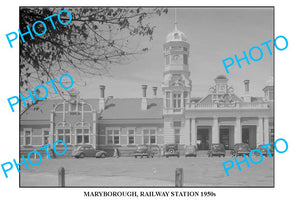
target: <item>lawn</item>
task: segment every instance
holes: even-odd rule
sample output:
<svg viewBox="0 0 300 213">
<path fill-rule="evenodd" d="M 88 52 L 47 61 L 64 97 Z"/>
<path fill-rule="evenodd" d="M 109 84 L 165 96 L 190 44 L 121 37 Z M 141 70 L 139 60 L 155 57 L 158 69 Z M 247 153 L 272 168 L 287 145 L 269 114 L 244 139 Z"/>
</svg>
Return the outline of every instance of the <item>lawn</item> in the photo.
<svg viewBox="0 0 300 213">
<path fill-rule="evenodd" d="M 205 157 L 187 158 L 183 157 L 165 158 L 158 158 L 160 157 L 137 159 L 126 157 L 120 158 L 110 158 L 100 159 L 92 158 L 76 159 L 72 158 L 52 159 L 43 159 L 41 164 L 37 166 L 30 165 L 28 170 L 22 165 L 20 176 L 20 186 L 23 187 L 39 186 L 43 187 L 54 186 L 56 187 L 58 183 L 58 168 L 62 166 L 66 169 L 66 186 L 70 187 L 74 186 L 79 187 L 84 187 L 88 186 L 99 187 L 121 186 L 126 187 L 173 187 L 175 182 L 175 172 L 176 168 L 183 168 L 184 176 L 184 186 L 191 187 L 251 187 L 260 186 L 273 187 L 273 180 L 274 176 L 273 169 L 273 159 L 266 158 L 259 164 L 255 165 L 250 162 L 250 169 L 245 163 L 241 164 L 242 171 L 239 171 L 236 165 L 229 172 L 230 176 L 226 176 L 222 163 L 228 160 L 234 160 L 230 157 L 217 157 L 211 158 Z M 244 160 L 240 156 L 239 161 Z"/>
</svg>

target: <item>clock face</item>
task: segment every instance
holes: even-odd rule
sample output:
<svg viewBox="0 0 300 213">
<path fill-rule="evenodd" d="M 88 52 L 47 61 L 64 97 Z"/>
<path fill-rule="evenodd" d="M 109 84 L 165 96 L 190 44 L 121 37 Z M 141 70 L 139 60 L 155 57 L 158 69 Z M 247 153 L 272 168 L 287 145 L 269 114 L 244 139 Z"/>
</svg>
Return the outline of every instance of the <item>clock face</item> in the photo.
<svg viewBox="0 0 300 213">
<path fill-rule="evenodd" d="M 173 55 L 172 58 L 172 62 L 175 64 L 180 64 L 182 61 L 182 56 L 180 55 Z"/>
</svg>

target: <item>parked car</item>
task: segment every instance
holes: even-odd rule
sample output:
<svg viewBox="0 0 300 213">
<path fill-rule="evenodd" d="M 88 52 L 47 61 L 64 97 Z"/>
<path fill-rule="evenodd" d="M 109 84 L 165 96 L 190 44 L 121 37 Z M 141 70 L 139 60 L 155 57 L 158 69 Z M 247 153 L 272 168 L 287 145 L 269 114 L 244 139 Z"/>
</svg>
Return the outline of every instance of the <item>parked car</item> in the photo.
<svg viewBox="0 0 300 213">
<path fill-rule="evenodd" d="M 264 145 L 258 145 L 257 149 L 261 151 L 263 155 L 264 156 L 269 157 L 269 154 L 266 148 L 267 147 L 261 147 Z M 268 147 L 273 158 L 274 154 L 274 148 L 273 144 L 269 145 Z M 259 156 L 260 154 L 258 152 L 254 152 L 256 156 Z"/>
<path fill-rule="evenodd" d="M 99 150 L 95 150 L 93 146 L 89 144 L 84 144 L 86 145 L 79 145 L 75 146 L 72 152 L 72 156 L 76 158 L 93 157 L 99 158 L 103 158 L 107 156 L 107 153 L 105 151 Z"/>
<path fill-rule="evenodd" d="M 191 157 L 189 156 L 196 157 L 197 155 L 196 146 L 192 145 L 188 145 L 190 146 L 186 146 L 185 151 L 185 157 Z"/>
<path fill-rule="evenodd" d="M 164 157 L 165 155 L 168 159 L 169 156 L 175 156 L 179 157 L 180 156 L 178 144 L 166 144 L 164 148 Z"/>
<path fill-rule="evenodd" d="M 250 153 L 251 149 L 247 143 L 237 143 L 239 144 L 235 144 L 232 151 L 231 150 L 231 155 L 234 156 L 243 156 L 243 154 L 248 155 Z"/>
<path fill-rule="evenodd" d="M 143 158 L 144 156 L 148 158 L 151 157 L 153 158 L 154 154 L 154 152 L 152 151 L 150 146 L 144 145 L 139 145 L 135 151 L 134 152 L 134 156 L 135 158 L 139 157 Z"/>
<path fill-rule="evenodd" d="M 224 144 L 212 144 L 211 146 L 211 150 L 209 150 L 207 154 L 208 154 L 208 157 L 219 156 L 219 157 L 221 156 L 225 157 L 225 148 Z"/>
</svg>

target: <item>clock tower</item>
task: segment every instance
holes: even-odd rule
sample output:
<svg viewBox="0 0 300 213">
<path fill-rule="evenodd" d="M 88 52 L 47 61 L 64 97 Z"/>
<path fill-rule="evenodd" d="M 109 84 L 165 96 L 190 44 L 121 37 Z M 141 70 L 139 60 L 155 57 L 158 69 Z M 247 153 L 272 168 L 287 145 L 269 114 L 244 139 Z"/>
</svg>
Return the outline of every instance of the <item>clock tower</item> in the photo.
<svg viewBox="0 0 300 213">
<path fill-rule="evenodd" d="M 190 79 L 190 74 L 188 61 L 189 55 L 189 48 L 190 46 L 184 33 L 177 29 L 177 23 L 176 23 L 173 31 L 166 36 L 166 42 L 163 46 L 164 50 L 164 70 L 163 74 L 164 80 L 162 84 L 163 95 L 164 99 L 164 114 L 173 114 L 171 113 L 179 114 L 183 113 L 184 109 L 190 102 L 190 95 L 192 87 L 192 83 Z"/>
<path fill-rule="evenodd" d="M 188 122 L 184 116 L 185 109 L 190 105 L 192 84 L 190 77 L 189 65 L 188 61 L 189 55 L 189 48 L 190 46 L 184 33 L 177 29 L 177 23 L 175 22 L 174 30 L 167 35 L 165 44 L 163 45 L 164 53 L 164 66 L 162 87 L 163 97 L 163 106 L 164 128 L 164 143 L 175 143 L 180 144 L 185 143 L 189 143 L 188 136 Z"/>
</svg>

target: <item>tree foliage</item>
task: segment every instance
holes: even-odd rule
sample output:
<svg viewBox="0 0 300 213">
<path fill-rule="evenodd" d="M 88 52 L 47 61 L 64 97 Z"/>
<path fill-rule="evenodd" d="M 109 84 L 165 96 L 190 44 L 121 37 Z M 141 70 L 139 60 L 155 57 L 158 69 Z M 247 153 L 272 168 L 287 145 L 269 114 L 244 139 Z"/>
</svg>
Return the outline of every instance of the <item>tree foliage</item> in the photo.
<svg viewBox="0 0 300 213">
<path fill-rule="evenodd" d="M 56 8 L 20 7 L 20 31 L 24 33 L 28 31 L 27 26 L 28 24 L 35 39 L 31 39 L 29 35 L 24 35 L 25 43 L 19 38 L 20 48 L 20 91 L 25 92 L 29 89 L 33 90 L 36 85 L 44 83 L 54 78 L 66 73 L 77 73 L 92 77 L 95 75 L 102 75 L 107 72 L 110 65 L 128 62 L 135 54 L 139 54 L 147 51 L 148 47 L 140 47 L 137 41 L 136 37 L 152 40 L 155 26 L 148 23 L 151 17 L 167 13 L 167 9 L 161 8 L 110 8 L 106 7 L 88 8 L 85 7 Z M 58 20 L 57 15 L 63 8 L 72 13 L 72 21 L 67 25 L 60 24 Z M 39 20 L 43 21 L 47 25 L 47 30 L 45 34 L 41 36 L 35 35 L 32 30 L 32 25 Z M 44 30 L 43 24 L 36 24 L 35 28 L 38 33 L 42 33 Z M 61 13 L 61 21 L 66 23 L 69 19 L 67 13 Z M 43 19 L 54 14 L 56 14 L 52 19 L 56 28 L 54 30 L 50 20 Z M 58 91 L 62 94 L 59 89 L 57 86 Z"/>
</svg>

